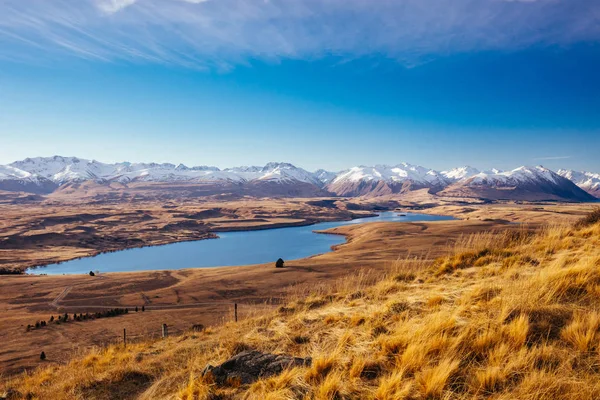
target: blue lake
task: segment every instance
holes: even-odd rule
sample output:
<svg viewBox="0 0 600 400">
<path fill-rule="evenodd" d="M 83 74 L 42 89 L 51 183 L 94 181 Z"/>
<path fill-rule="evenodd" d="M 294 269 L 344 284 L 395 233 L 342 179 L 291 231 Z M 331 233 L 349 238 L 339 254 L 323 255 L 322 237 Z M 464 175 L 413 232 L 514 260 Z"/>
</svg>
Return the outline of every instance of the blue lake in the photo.
<svg viewBox="0 0 600 400">
<path fill-rule="evenodd" d="M 65 262 L 28 270 L 27 272 L 35 274 L 84 274 L 90 271 L 111 272 L 124 272 L 150 270 L 172 270 L 188 268 L 204 268 L 222 266 L 236 266 L 274 262 L 280 257 L 287 261 L 303 258 L 331 251 L 332 246 L 345 243 L 345 237 L 338 235 L 315 234 L 314 230 L 322 230 L 347 225 L 374 222 L 407 222 L 452 220 L 454 217 L 409 213 L 401 215 L 395 212 L 384 212 L 377 216 L 346 221 L 317 223 L 313 225 L 262 230 L 218 233 L 219 239 L 211 239 L 124 250 Z"/>
</svg>

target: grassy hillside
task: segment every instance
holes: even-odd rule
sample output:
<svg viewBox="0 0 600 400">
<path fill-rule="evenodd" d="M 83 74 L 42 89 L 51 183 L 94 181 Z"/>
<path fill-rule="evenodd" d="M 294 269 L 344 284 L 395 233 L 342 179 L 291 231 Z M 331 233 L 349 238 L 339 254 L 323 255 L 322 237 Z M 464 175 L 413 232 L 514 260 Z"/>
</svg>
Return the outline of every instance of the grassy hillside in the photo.
<svg viewBox="0 0 600 400">
<path fill-rule="evenodd" d="M 451 255 L 428 264 L 414 260 L 398 262 L 394 271 L 386 275 L 366 274 L 313 288 L 310 295 L 299 291 L 291 296 L 289 304 L 273 313 L 179 337 L 127 346 L 113 346 L 85 355 L 64 366 L 50 367 L 6 381 L 0 390 L 35 399 L 162 399 L 378 399 L 600 399 L 600 210 L 575 226 L 550 226 L 534 234 L 527 232 L 477 235 L 463 238 Z M 234 381 L 220 388 L 208 377 L 202 377 L 202 371 L 208 363 L 216 365 L 245 349 L 313 357 L 312 366 L 290 369 L 279 375 L 243 387 Z"/>
</svg>

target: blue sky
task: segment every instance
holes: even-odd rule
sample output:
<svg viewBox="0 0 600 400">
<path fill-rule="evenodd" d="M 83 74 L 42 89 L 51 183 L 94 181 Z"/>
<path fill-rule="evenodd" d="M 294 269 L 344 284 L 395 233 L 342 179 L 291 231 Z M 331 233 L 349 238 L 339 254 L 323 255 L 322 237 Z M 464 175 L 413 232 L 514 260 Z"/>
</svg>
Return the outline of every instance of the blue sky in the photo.
<svg viewBox="0 0 600 400">
<path fill-rule="evenodd" d="M 220 166 L 263 164 L 272 160 L 289 161 L 308 169 L 323 168 L 337 170 L 360 164 L 411 162 L 441 170 L 467 164 L 483 168 L 513 168 L 523 164 L 600 171 L 600 7 L 591 0 L 451 0 L 384 0 L 378 1 L 342 0 L 244 0 L 57 0 L 5 1 L 0 4 L 0 164 L 37 155 L 73 155 L 105 161 L 151 161 Z"/>
</svg>

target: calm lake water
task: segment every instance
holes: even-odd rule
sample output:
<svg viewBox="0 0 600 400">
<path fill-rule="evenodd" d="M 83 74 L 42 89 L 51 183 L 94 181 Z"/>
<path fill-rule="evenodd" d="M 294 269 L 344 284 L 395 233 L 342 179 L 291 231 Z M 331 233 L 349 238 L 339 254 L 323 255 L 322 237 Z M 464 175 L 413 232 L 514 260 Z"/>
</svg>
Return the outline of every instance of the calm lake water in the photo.
<svg viewBox="0 0 600 400">
<path fill-rule="evenodd" d="M 35 274 L 84 274 L 90 271 L 111 272 L 121 272 L 151 270 L 172 270 L 188 268 L 202 268 L 222 266 L 236 266 L 274 262 L 280 257 L 287 261 L 303 258 L 331 251 L 331 247 L 345 242 L 345 237 L 338 235 L 315 234 L 314 230 L 323 230 L 345 225 L 384 221 L 405 222 L 450 220 L 454 217 L 409 213 L 402 216 L 395 212 L 383 212 L 378 216 L 347 221 L 318 223 L 310 226 L 292 227 L 252 231 L 226 232 L 218 233 L 219 239 L 203 240 L 124 250 L 65 262 L 28 270 L 27 272 Z"/>
</svg>

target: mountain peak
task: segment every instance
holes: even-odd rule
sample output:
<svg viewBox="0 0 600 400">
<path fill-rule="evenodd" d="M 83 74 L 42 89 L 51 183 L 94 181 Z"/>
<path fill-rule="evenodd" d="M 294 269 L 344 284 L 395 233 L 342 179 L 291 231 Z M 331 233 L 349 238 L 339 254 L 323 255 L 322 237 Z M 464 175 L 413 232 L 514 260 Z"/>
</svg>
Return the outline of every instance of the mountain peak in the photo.
<svg viewBox="0 0 600 400">
<path fill-rule="evenodd" d="M 446 171 L 442 171 L 441 174 L 448 179 L 452 181 L 455 181 L 471 177 L 480 173 L 479 170 L 470 166 L 462 166 L 464 167 L 459 167 Z"/>
<path fill-rule="evenodd" d="M 294 187 L 304 184 L 312 185 L 320 189 L 324 188 L 338 195 L 347 196 L 399 194 L 418 189 L 426 189 L 433 193 L 459 187 L 492 190 L 502 188 L 502 195 L 528 188 L 529 198 L 544 199 L 541 193 L 545 193 L 551 198 L 565 198 L 583 199 L 580 188 L 594 195 L 600 195 L 600 174 L 562 170 L 557 173 L 543 166 L 521 166 L 509 171 L 480 171 L 468 165 L 441 172 L 428 168 L 404 162 L 393 165 L 379 164 L 372 166 L 358 166 L 336 173 L 320 169 L 312 173 L 287 162 L 270 162 L 263 166 L 249 166 L 221 169 L 216 167 L 204 166 L 189 167 L 183 164 L 157 163 L 138 163 L 122 162 L 109 165 L 98 161 L 57 155 L 49 157 L 28 158 L 0 168 L 0 189 L 8 187 L 13 191 L 25 188 L 35 191 L 37 186 L 43 185 L 46 192 L 66 183 L 89 180 L 100 182 L 118 182 L 127 183 L 139 181 L 148 182 L 225 182 L 243 185 L 253 183 L 279 184 Z M 285 193 L 295 193 L 289 187 Z M 480 192 L 475 196 L 485 196 Z"/>
<path fill-rule="evenodd" d="M 297 167 L 290 163 L 282 162 L 269 162 L 263 167 L 263 171 L 265 172 L 271 170 L 278 169 L 276 168 L 294 169 L 298 169 Z"/>
</svg>

